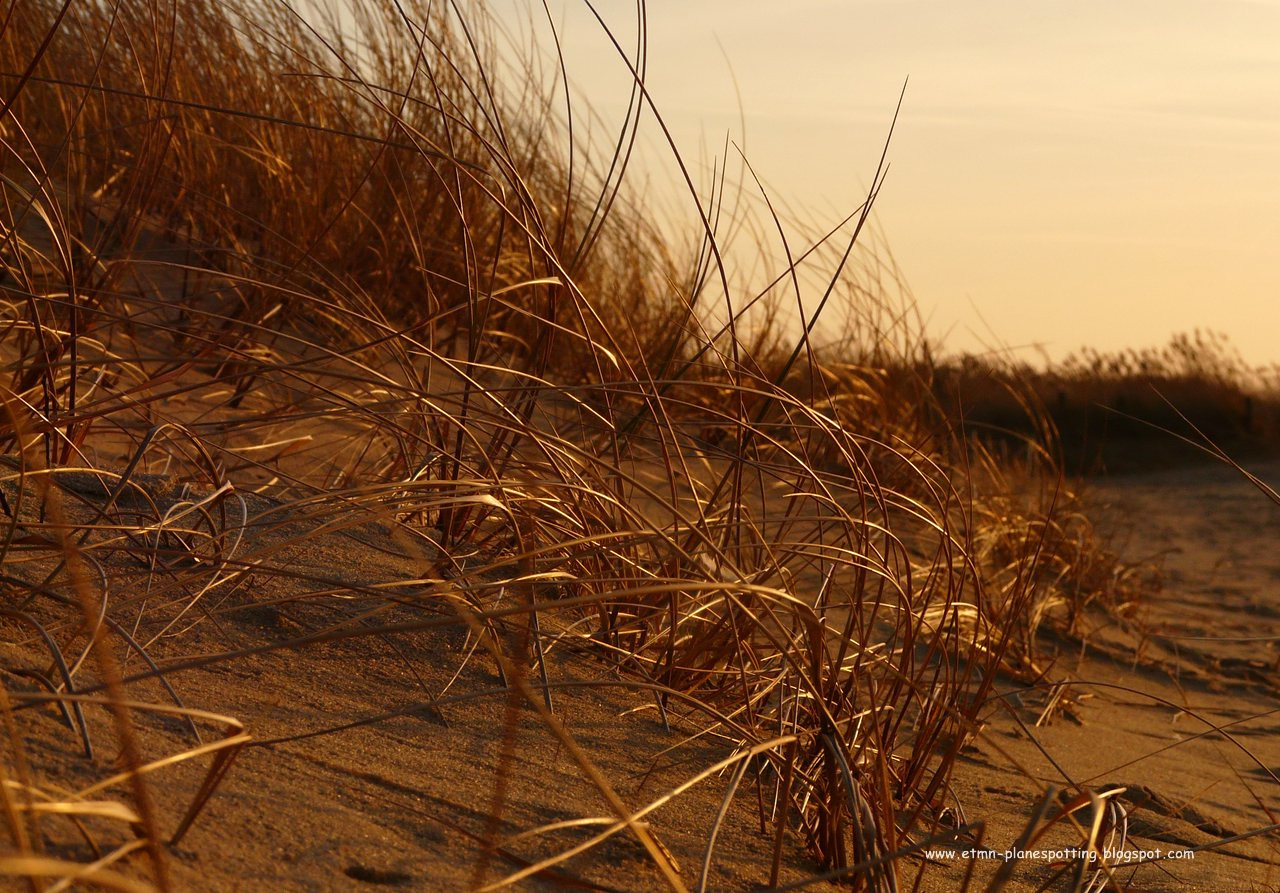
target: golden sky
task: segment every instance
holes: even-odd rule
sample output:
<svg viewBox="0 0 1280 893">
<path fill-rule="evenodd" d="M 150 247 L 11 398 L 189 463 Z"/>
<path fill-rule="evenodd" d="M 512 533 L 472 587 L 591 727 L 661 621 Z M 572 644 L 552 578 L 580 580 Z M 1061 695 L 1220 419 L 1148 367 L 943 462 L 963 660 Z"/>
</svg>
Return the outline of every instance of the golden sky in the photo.
<svg viewBox="0 0 1280 893">
<path fill-rule="evenodd" d="M 1163 345 L 1171 334 L 1199 328 L 1225 332 L 1250 363 L 1280 362 L 1280 1 L 1199 0 L 1041 2 L 1034 0 L 650 0 L 648 87 L 689 160 L 717 150 L 727 136 L 739 143 L 773 195 L 818 222 L 835 221 L 859 204 L 875 169 L 902 83 L 910 81 L 889 155 L 891 170 L 877 205 L 878 224 L 934 333 L 955 350 L 991 345 L 1040 346 L 1056 358 L 1085 344 L 1104 349 Z M 607 122 L 626 105 L 628 74 L 580 0 L 552 3 L 572 81 Z M 597 0 L 597 7 L 625 44 L 635 42 L 634 0 Z M 485 4 L 507 21 L 529 6 L 520 0 Z M 661 168 L 671 160 L 652 149 L 644 164 Z"/>
</svg>

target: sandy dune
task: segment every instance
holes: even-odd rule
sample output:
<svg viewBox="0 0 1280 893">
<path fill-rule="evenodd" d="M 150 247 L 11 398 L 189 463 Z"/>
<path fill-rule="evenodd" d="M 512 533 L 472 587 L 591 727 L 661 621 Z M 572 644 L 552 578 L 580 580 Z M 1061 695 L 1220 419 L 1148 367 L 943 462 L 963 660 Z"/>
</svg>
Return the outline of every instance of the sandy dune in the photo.
<svg viewBox="0 0 1280 893">
<path fill-rule="evenodd" d="M 1193 858 L 1168 859 L 1116 870 L 1115 881 L 1130 890 L 1272 890 L 1280 883 L 1280 836 L 1274 831 L 1243 837 L 1280 821 L 1280 707 L 1277 701 L 1277 638 L 1280 634 L 1280 508 L 1228 466 L 1206 465 L 1095 481 L 1087 488 L 1097 516 L 1111 529 L 1118 547 L 1132 560 L 1150 559 L 1161 569 L 1165 590 L 1142 609 L 1143 622 L 1126 629 L 1102 623 L 1082 643 L 1063 641 L 1049 677 L 1063 680 L 1064 709 L 1037 726 L 1046 699 L 1029 691 L 1010 697 L 969 749 L 955 779 L 962 798 L 973 804 L 969 818 L 989 822 L 987 844 L 1002 851 L 1012 845 L 1035 800 L 1048 784 L 1068 790 L 1128 788 L 1116 798 L 1127 815 L 1131 849 L 1163 852 L 1196 850 Z M 1054 872 L 1044 860 L 1030 859 L 1017 873 L 1030 888 Z M 1280 462 L 1250 468 L 1267 483 L 1280 482 Z M 1053 834 L 1043 848 L 1075 843 L 1068 835 Z"/>
<path fill-rule="evenodd" d="M 654 702 L 639 692 L 597 684 L 619 676 L 587 654 L 552 653 L 553 710 L 584 756 L 577 760 L 527 703 L 509 694 L 438 584 L 431 551 L 370 521 L 316 535 L 306 519 L 255 496 L 243 502 L 246 558 L 258 551 L 289 575 L 265 574 L 209 604 L 214 620 L 153 648 L 185 706 L 236 716 L 254 736 L 186 837 L 171 851 L 170 872 L 179 890 L 437 889 L 475 887 L 507 876 L 607 829 L 614 817 L 603 795 L 585 779 L 581 759 L 589 760 L 631 810 L 658 804 L 644 819 L 693 886 L 701 874 L 708 836 L 732 773 L 713 771 L 671 804 L 661 805 L 667 792 L 735 754 L 734 741 L 697 734 L 703 723 L 676 704 L 664 730 Z M 1064 639 L 1045 645 L 1059 654 L 1047 678 L 1064 681 L 1054 711 L 1045 711 L 1048 693 L 1010 681 L 990 707 L 987 727 L 964 749 L 954 781 L 963 820 L 986 822 L 983 845 L 1002 852 L 1012 846 L 1047 786 L 1111 794 L 1128 824 L 1127 850 L 1196 851 L 1194 857 L 1115 869 L 1126 890 L 1189 890 L 1274 888 L 1280 881 L 1280 845 L 1274 832 L 1246 835 L 1273 824 L 1280 809 L 1280 717 L 1275 687 L 1279 509 L 1228 468 L 1210 466 L 1095 482 L 1090 496 L 1129 556 L 1162 562 L 1166 591 L 1145 608 L 1145 623 L 1124 629 L 1100 623 L 1081 643 Z M 519 884 L 519 888 L 656 890 L 663 882 L 637 838 L 625 831 Z M 95 755 L 86 760 L 79 739 L 51 710 L 30 721 L 24 738 L 34 773 L 68 787 L 86 786 L 108 773 L 115 752 L 107 717 L 89 712 Z M 771 836 L 757 825 L 754 792 L 743 790 L 720 830 L 708 873 L 709 889 L 745 889 L 768 881 Z M 190 760 L 151 776 L 163 827 L 175 828 L 202 780 L 204 760 Z M 187 728 L 170 718 L 139 718 L 148 758 L 191 747 Z M 366 622 L 407 624 L 411 632 L 347 639 L 354 601 L 368 597 Z M 2 661 L 12 674 L 43 660 L 36 642 L 7 634 Z M 1034 855 L 1013 866 L 1013 889 L 1034 889 L 1060 867 Z M 937 858 L 923 870 L 927 890 L 958 887 L 967 863 Z M 333 641 L 203 662 L 198 658 L 326 632 Z M 799 840 L 789 839 L 781 879 L 795 881 L 814 873 Z M 83 486 L 68 490 L 66 511 L 83 521 L 100 496 Z M 145 586 L 146 572 L 121 555 L 114 572 Z M 1073 836 L 1057 828 L 1036 848 L 1070 847 Z M 67 856 L 87 857 L 84 841 L 70 832 L 61 845 Z M 974 866 L 978 878 L 995 873 L 1005 860 L 984 859 Z M 921 863 L 903 859 L 899 878 L 909 885 Z M 152 681 L 135 690 L 157 701 L 166 696 Z M 480 842 L 496 832 L 501 844 L 486 857 Z M 1267 481 L 1280 479 L 1280 465 L 1258 469 Z M 401 605 L 387 607 L 388 585 L 402 593 Z M 334 595 L 316 597 L 315 581 L 324 581 Z"/>
</svg>

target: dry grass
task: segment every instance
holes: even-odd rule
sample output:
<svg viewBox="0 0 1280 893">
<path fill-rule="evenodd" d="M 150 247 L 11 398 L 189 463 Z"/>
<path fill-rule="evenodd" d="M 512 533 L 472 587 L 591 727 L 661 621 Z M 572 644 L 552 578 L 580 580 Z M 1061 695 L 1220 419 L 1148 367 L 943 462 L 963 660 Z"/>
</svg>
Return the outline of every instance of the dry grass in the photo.
<svg viewBox="0 0 1280 893">
<path fill-rule="evenodd" d="M 1224 335 L 1199 331 L 1174 337 L 1166 347 L 1109 354 L 1086 350 L 1043 368 L 991 358 L 966 357 L 946 362 L 940 374 L 944 401 L 960 410 L 975 431 L 986 430 L 989 442 L 1019 443 L 1040 433 L 1029 422 L 1052 423 L 1064 467 L 1078 473 L 1122 472 L 1203 461 L 1205 454 L 1180 442 L 1178 438 L 1206 439 L 1239 457 L 1262 458 L 1280 456 L 1280 367 L 1253 368 L 1236 353 Z M 1040 409 L 1028 414 L 1028 401 Z"/>
<path fill-rule="evenodd" d="M 930 841 L 959 840 L 948 778 L 1001 673 L 1041 681 L 1035 635 L 1045 622 L 1068 628 L 1095 602 L 1123 614 L 1141 589 L 1099 545 L 1050 457 L 1049 428 L 1010 466 L 957 425 L 926 346 L 888 297 L 859 285 L 857 241 L 870 201 L 841 233 L 824 293 L 809 295 L 790 269 L 751 323 L 720 262 L 718 204 L 703 208 L 704 238 L 684 255 L 664 243 L 622 186 L 635 118 L 600 157 L 585 154 L 579 109 L 557 103 L 557 82 L 500 59 L 482 14 L 430 4 L 356 4 L 355 27 L 340 35 L 271 2 L 32 2 L 15 5 L 0 31 L 3 302 L 3 593 L 6 636 L 48 657 L 6 680 L 3 806 L 7 844 L 0 871 L 40 890 L 80 877 L 112 889 L 167 889 L 166 843 L 180 839 L 248 739 L 236 721 L 185 707 L 176 689 L 183 670 L 279 650 L 456 625 L 471 645 L 455 670 L 487 653 L 511 695 L 494 703 L 500 736 L 525 703 L 611 805 L 616 832 L 632 833 L 675 890 L 687 886 L 659 842 L 559 721 L 549 653 L 588 649 L 687 728 L 731 743 L 732 794 L 770 830 L 775 876 L 784 834 L 798 835 L 829 876 L 888 891 L 925 868 L 908 857 Z M 293 626 L 253 647 L 224 632 L 226 618 L 252 609 L 264 580 L 293 578 L 287 554 L 315 531 L 361 531 L 374 521 L 425 560 L 414 586 L 365 585 L 313 574 L 286 600 Z M 75 790 L 53 791 L 25 769 L 23 723 L 53 703 L 88 755 L 99 733 L 121 752 L 121 773 Z M 820 349 L 775 321 L 789 282 L 809 318 L 842 303 L 853 323 L 839 344 Z M 179 827 L 161 827 L 152 804 L 172 763 L 197 760 L 208 776 Z M 158 711 L 219 728 L 221 738 L 151 756 L 138 717 Z M 1037 822 L 1061 825 L 1081 810 L 1096 837 L 1107 800 L 1078 795 L 1063 808 L 1046 804 Z M 86 862 L 52 844 L 74 822 L 99 854 Z M 102 710 L 114 720 L 109 733 L 83 717 Z M 504 800 L 500 783 L 493 794 L 494 836 Z M 565 853 L 505 878 L 551 869 Z M 474 885 L 495 882 L 482 864 Z"/>
</svg>

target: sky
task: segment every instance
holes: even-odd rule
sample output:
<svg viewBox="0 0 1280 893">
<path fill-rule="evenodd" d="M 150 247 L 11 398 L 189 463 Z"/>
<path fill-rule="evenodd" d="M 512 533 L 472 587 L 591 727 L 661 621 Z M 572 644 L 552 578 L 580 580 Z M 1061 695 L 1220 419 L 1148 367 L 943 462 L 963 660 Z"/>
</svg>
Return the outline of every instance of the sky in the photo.
<svg viewBox="0 0 1280 893">
<path fill-rule="evenodd" d="M 1015 0 L 650 0 L 648 88 L 686 158 L 708 157 L 728 137 L 741 147 L 772 195 L 814 222 L 834 222 L 861 204 L 876 168 L 904 82 L 908 86 L 889 150 L 890 171 L 876 204 L 875 223 L 917 301 L 930 333 L 952 351 L 1008 347 L 1025 355 L 1059 358 L 1085 345 L 1104 350 L 1161 346 L 1175 333 L 1203 329 L 1224 333 L 1250 364 L 1280 363 L 1280 0 L 1126 0 L 1058 2 Z M 581 0 L 550 0 L 572 82 L 605 121 L 617 120 L 628 99 L 628 72 Z M 625 44 L 635 41 L 635 0 L 596 0 L 596 7 Z M 643 162 L 645 178 L 675 183 L 671 157 L 651 133 Z M 520 0 L 494 0 L 486 5 L 506 22 L 520 21 L 530 6 Z"/>
</svg>

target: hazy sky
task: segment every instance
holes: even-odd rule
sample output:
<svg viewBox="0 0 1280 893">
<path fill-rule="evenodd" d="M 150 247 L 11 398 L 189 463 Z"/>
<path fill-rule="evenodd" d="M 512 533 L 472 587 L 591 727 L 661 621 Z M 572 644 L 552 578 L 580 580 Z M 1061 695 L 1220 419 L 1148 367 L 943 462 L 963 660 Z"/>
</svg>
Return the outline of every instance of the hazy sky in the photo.
<svg viewBox="0 0 1280 893">
<path fill-rule="evenodd" d="M 934 332 L 956 350 L 986 344 L 1042 345 L 1055 357 L 1085 344 L 1106 349 L 1164 344 L 1172 333 L 1201 327 L 1225 332 L 1251 363 L 1280 362 L 1280 3 L 1203 0 L 1032 2 L 1028 0 L 791 0 L 649 0 L 649 87 L 687 156 L 698 156 L 700 143 L 719 146 L 727 134 L 739 142 L 773 193 L 821 221 L 833 221 L 859 204 L 874 170 L 902 83 L 911 79 L 890 152 L 891 172 L 877 205 L 878 224 Z M 625 105 L 627 75 L 579 0 L 553 2 L 572 79 L 606 118 Z M 622 36 L 634 34 L 634 0 L 598 0 L 597 7 Z M 504 0 L 490 9 L 528 8 L 518 0 Z"/>
</svg>

